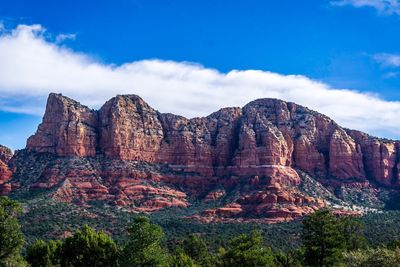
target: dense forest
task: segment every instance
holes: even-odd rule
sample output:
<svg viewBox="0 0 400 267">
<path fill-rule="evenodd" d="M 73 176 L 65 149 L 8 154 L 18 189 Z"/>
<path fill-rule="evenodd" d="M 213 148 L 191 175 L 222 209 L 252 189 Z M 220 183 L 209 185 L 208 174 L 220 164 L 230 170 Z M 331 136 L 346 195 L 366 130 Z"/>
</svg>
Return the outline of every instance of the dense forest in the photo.
<svg viewBox="0 0 400 267">
<path fill-rule="evenodd" d="M 274 249 L 267 245 L 263 234 L 258 229 L 246 234 L 237 234 L 224 244 L 218 245 L 205 241 L 200 234 L 189 234 L 182 238 L 167 238 L 162 227 L 145 216 L 134 216 L 123 232 L 126 237 L 122 240 L 114 240 L 112 236 L 101 230 L 94 229 L 87 225 L 77 230 L 69 236 L 59 240 L 34 240 L 26 242 L 18 220 L 22 208 L 19 203 L 6 197 L 0 197 L 0 266 L 30 266 L 37 267 L 61 266 L 163 266 L 167 267 L 194 266 L 202 267 L 249 266 L 365 266 L 400 266 L 400 240 L 378 245 L 371 245 L 364 236 L 365 227 L 363 221 L 359 218 L 347 216 L 335 216 L 330 210 L 320 210 L 302 220 L 299 239 L 301 243 L 293 249 L 285 250 Z M 277 232 L 275 237 L 270 237 L 277 239 L 283 238 Z"/>
</svg>

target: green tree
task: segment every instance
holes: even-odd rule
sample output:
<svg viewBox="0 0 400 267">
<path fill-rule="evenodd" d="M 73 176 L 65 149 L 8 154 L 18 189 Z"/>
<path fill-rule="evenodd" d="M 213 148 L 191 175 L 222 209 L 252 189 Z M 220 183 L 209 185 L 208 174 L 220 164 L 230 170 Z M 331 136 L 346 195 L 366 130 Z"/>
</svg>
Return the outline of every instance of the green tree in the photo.
<svg viewBox="0 0 400 267">
<path fill-rule="evenodd" d="M 48 243 L 42 240 L 38 240 L 31 245 L 27 247 L 26 254 L 26 259 L 30 266 L 35 267 L 43 267 L 60 266 L 60 252 L 62 244 L 61 241 L 53 241 L 53 240 Z"/>
<path fill-rule="evenodd" d="M 25 265 L 20 254 L 20 251 L 24 243 L 24 237 L 21 230 L 18 222 L 17 217 L 22 211 L 22 208 L 19 203 L 6 197 L 0 197 L 0 266 L 18 266 Z"/>
<path fill-rule="evenodd" d="M 344 241 L 345 249 L 348 250 L 353 250 L 365 248 L 367 247 L 367 241 L 364 235 L 364 225 L 362 221 L 358 218 L 355 218 L 351 216 L 345 216 L 340 218 L 339 219 L 339 225 L 342 236 Z"/>
<path fill-rule="evenodd" d="M 294 250 L 286 252 L 279 252 L 275 254 L 275 265 L 281 267 L 298 267 L 302 266 L 303 251 L 300 249 L 296 250 Z"/>
<path fill-rule="evenodd" d="M 368 249 L 360 250 L 345 252 L 343 258 L 343 262 L 345 266 L 354 267 L 377 267 L 375 266 L 384 267 L 400 267 L 400 249 L 396 249 L 392 250 L 385 248 L 377 248 L 373 249 L 368 247 Z"/>
<path fill-rule="evenodd" d="M 196 267 L 199 265 L 196 265 L 195 261 L 188 255 L 185 252 L 182 248 L 177 248 L 173 255 L 170 258 L 169 263 L 169 267 Z"/>
<path fill-rule="evenodd" d="M 151 223 L 148 217 L 141 216 L 135 218 L 132 224 L 128 228 L 128 239 L 123 251 L 121 262 L 123 263 L 123 266 L 146 267 L 161 266 L 167 266 L 168 262 L 168 258 L 166 253 L 161 244 L 164 237 L 164 233 L 160 226 Z"/>
<path fill-rule="evenodd" d="M 306 264 L 310 266 L 332 266 L 340 261 L 342 254 L 346 247 L 345 241 L 341 232 L 338 219 L 328 210 L 320 210 L 305 218 L 303 221 L 302 237 L 304 248 L 304 259 Z"/>
<path fill-rule="evenodd" d="M 400 248 L 400 240 L 395 240 L 391 241 L 385 246 L 389 249 L 394 250 L 398 248 Z"/>
<path fill-rule="evenodd" d="M 71 237 L 66 238 L 62 244 L 61 255 L 61 266 L 69 267 L 70 266 L 94 267 L 109 266 L 118 266 L 118 248 L 113 239 L 103 232 L 97 232 L 90 227 L 86 225 L 82 229 L 78 231 Z"/>
<path fill-rule="evenodd" d="M 274 258 L 272 254 L 271 249 L 262 245 L 262 234 L 258 231 L 254 231 L 249 235 L 242 234 L 230 240 L 226 250 L 221 250 L 220 254 L 221 254 L 219 265 L 223 267 L 237 266 L 246 267 L 255 267 L 274 266 Z"/>
<path fill-rule="evenodd" d="M 207 244 L 201 238 L 196 235 L 192 234 L 190 234 L 183 242 L 183 249 L 186 254 L 195 261 L 198 265 L 206 267 L 207 266 L 213 266 L 212 258 L 209 252 L 209 250 Z"/>
</svg>

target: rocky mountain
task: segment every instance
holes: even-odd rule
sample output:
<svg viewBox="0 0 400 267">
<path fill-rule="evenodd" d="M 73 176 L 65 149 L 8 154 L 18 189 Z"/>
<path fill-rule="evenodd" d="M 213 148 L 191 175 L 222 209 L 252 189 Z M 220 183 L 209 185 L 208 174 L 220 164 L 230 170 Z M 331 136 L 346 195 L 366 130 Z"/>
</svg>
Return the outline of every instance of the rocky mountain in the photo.
<svg viewBox="0 0 400 267">
<path fill-rule="evenodd" d="M 12 155 L 10 150 L 0 147 L 0 192 L 18 197 L 33 197 L 37 194 L 46 194 L 54 200 L 88 206 L 100 201 L 132 212 L 151 212 L 170 207 L 192 208 L 194 202 L 211 203 L 208 208 L 200 211 L 190 217 L 204 222 L 217 221 L 244 221 L 268 222 L 290 221 L 328 205 L 338 212 L 360 213 L 368 209 L 382 209 L 392 195 L 396 195 L 400 187 L 399 142 L 375 138 L 361 132 L 342 128 L 329 118 L 299 105 L 275 99 L 261 99 L 251 102 L 242 108 L 224 108 L 206 117 L 189 119 L 180 116 L 158 112 L 136 95 L 119 95 L 109 100 L 98 110 L 93 110 L 59 94 L 51 93 L 49 97 L 43 120 L 35 134 L 28 139 L 26 148 Z"/>
</svg>

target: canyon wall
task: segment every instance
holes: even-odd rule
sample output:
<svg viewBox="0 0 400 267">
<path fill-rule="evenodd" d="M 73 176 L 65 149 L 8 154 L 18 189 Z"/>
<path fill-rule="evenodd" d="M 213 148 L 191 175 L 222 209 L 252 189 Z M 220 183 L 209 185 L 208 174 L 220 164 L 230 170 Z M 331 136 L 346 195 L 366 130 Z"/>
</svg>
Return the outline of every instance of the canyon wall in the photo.
<svg viewBox="0 0 400 267">
<path fill-rule="evenodd" d="M 274 99 L 262 99 L 254 101 L 241 108 L 224 108 L 206 117 L 189 119 L 177 115 L 160 113 L 152 108 L 139 97 L 135 95 L 118 96 L 110 100 L 98 111 L 91 110 L 75 101 L 58 94 L 50 94 L 44 118 L 35 135 L 28 139 L 26 150 L 37 152 L 47 152 L 62 156 L 72 156 L 83 157 L 101 155 L 115 159 L 128 160 L 178 165 L 188 171 L 194 171 L 206 175 L 263 175 L 270 166 L 280 166 L 297 168 L 313 175 L 343 179 L 370 180 L 386 186 L 396 186 L 400 183 L 398 170 L 399 154 L 399 142 L 376 139 L 360 132 L 343 129 L 328 117 L 298 105 Z"/>
</svg>

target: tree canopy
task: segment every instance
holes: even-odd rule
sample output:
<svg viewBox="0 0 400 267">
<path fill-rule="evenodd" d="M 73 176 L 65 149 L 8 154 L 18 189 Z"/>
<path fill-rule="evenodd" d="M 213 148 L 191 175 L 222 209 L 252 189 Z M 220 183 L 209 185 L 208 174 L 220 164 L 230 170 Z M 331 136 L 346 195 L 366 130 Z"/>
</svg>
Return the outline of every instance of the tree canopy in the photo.
<svg viewBox="0 0 400 267">
<path fill-rule="evenodd" d="M 167 266 L 167 255 L 162 245 L 164 234 L 162 229 L 160 226 L 151 223 L 148 217 L 141 216 L 134 219 L 133 223 L 128 228 L 128 239 L 123 251 L 123 266 L 148 267 L 152 267 Z"/>
<path fill-rule="evenodd" d="M 61 252 L 61 266 L 80 266 L 85 267 L 118 266 L 118 248 L 114 241 L 108 235 L 101 231 L 98 232 L 86 225 L 82 229 L 77 231 L 73 236 L 65 239 L 62 245 Z"/>
<path fill-rule="evenodd" d="M 23 261 L 20 255 L 20 251 L 24 243 L 24 237 L 17 219 L 17 216 L 22 212 L 22 208 L 19 203 L 6 197 L 0 197 L 0 266 L 17 266 L 24 265 Z"/>
<path fill-rule="evenodd" d="M 271 249 L 262 245 L 262 234 L 258 231 L 254 231 L 249 235 L 242 234 L 234 238 L 230 241 L 226 250 L 222 251 L 221 256 L 220 266 L 224 267 L 235 266 L 252 267 L 256 267 L 273 266 L 274 260 Z"/>
</svg>

